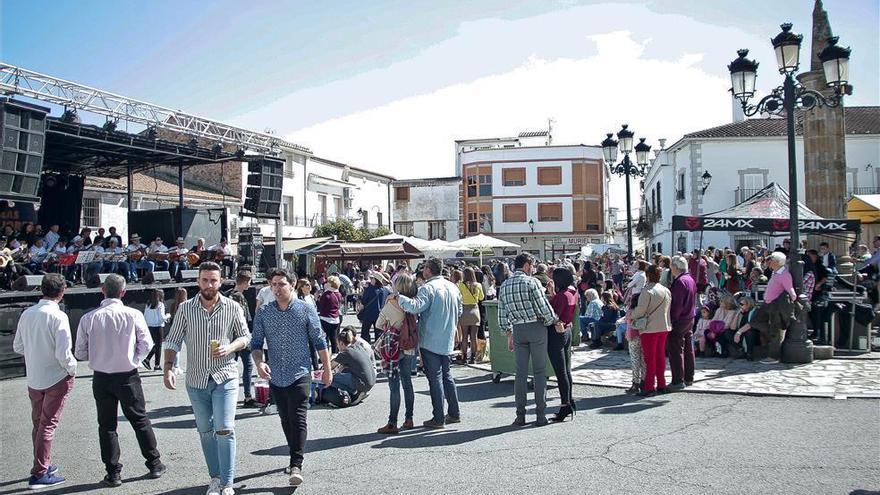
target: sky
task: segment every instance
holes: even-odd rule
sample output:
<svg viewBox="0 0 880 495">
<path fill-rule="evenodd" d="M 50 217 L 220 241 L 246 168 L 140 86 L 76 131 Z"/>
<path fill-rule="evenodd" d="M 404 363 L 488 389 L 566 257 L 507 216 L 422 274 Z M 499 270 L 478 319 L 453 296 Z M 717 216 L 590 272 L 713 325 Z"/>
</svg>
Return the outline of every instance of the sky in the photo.
<svg viewBox="0 0 880 495">
<path fill-rule="evenodd" d="M 685 133 L 731 122 L 732 112 L 727 66 L 739 48 L 751 48 L 750 56 L 759 61 L 758 88 L 766 92 L 781 83 L 769 39 L 779 33 L 779 24 L 788 21 L 805 36 L 802 67 L 808 67 L 813 0 L 674 0 L 610 1 L 541 0 L 313 2 L 273 1 L 120 1 L 0 0 L 0 61 L 176 109 L 261 131 L 268 130 L 328 158 L 401 178 L 454 175 L 454 139 L 516 136 L 519 131 L 544 129 L 554 119 L 554 144 L 596 144 L 624 123 L 656 148 L 661 137 L 670 145 Z M 843 46 L 852 46 L 851 79 L 855 90 L 846 105 L 880 105 L 880 3 L 875 0 L 825 0 L 832 28 Z M 612 205 L 624 206 L 623 179 L 614 179 L 611 192 Z"/>
</svg>

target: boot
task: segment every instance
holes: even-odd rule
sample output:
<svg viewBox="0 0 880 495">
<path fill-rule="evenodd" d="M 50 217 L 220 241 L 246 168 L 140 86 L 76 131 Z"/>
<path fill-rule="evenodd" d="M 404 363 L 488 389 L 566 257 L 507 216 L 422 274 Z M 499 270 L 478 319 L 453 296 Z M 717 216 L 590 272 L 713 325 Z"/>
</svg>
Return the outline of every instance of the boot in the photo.
<svg viewBox="0 0 880 495">
<path fill-rule="evenodd" d="M 572 407 L 567 404 L 562 406 L 561 406 L 559 411 L 549 420 L 552 422 L 563 422 L 568 416 L 572 415 L 573 411 Z"/>
</svg>

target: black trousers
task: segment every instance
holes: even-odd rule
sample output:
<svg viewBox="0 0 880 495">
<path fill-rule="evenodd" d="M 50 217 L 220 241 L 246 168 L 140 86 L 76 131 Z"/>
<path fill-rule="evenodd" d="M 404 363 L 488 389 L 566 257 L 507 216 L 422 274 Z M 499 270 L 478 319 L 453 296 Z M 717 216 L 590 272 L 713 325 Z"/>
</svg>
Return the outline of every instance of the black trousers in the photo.
<svg viewBox="0 0 880 495">
<path fill-rule="evenodd" d="M 320 320 L 321 326 L 325 333 L 332 352 L 334 354 L 338 353 L 337 339 L 338 331 L 340 327 L 340 323 L 329 323 L 323 320 Z"/>
<path fill-rule="evenodd" d="M 570 360 L 571 337 L 570 328 L 563 333 L 557 333 L 553 326 L 547 328 L 548 336 L 547 345 L 548 357 L 556 375 L 558 385 L 562 404 L 569 404 L 573 403 L 572 390 L 571 359 Z"/>
<path fill-rule="evenodd" d="M 162 351 L 163 327 L 148 327 L 150 332 L 151 337 L 154 343 L 154 345 L 149 354 L 146 356 L 145 361 L 149 362 L 149 360 L 154 357 L 156 367 L 160 366 L 160 362 Z"/>
<path fill-rule="evenodd" d="M 362 321 L 361 338 L 368 342 L 374 342 L 378 339 L 380 334 L 383 331 L 375 326 L 376 321 Z M 370 335 L 370 331 L 371 327 L 373 330 L 374 337 L 371 341 Z"/>
<path fill-rule="evenodd" d="M 108 374 L 95 371 L 93 379 L 93 394 L 96 402 L 99 440 L 102 461 L 108 473 L 119 473 L 123 467 L 119 462 L 120 451 L 118 442 L 117 427 L 118 408 L 121 404 L 122 412 L 133 428 L 143 456 L 146 460 L 145 465 L 151 469 L 161 464 L 155 436 L 149 419 L 146 414 L 145 401 L 139 374 L 136 369 L 129 372 Z"/>
<path fill-rule="evenodd" d="M 302 468 L 307 434 L 307 414 L 309 403 L 311 376 L 305 375 L 289 386 L 279 387 L 270 383 L 270 389 L 275 401 L 282 426 L 290 451 L 290 466 Z"/>
</svg>

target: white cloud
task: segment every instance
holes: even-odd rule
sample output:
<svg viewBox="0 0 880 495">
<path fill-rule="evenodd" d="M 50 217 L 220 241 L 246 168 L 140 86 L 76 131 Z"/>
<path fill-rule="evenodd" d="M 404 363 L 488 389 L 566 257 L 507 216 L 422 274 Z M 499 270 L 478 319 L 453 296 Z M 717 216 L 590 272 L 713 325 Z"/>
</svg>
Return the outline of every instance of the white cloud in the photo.
<svg viewBox="0 0 880 495">
<path fill-rule="evenodd" d="M 649 41 L 636 42 L 628 32 L 616 31 L 587 37 L 585 43 L 595 43 L 598 53 L 590 58 L 546 60 L 532 55 L 514 70 L 446 87 L 430 93 L 401 99 L 385 105 L 323 122 L 286 135 L 291 140 L 308 146 L 319 155 L 368 168 L 402 178 L 452 175 L 454 166 L 453 140 L 467 138 L 509 136 L 526 129 L 542 128 L 550 117 L 555 119 L 554 142 L 558 144 L 598 144 L 606 132 L 617 131 L 621 123 L 628 123 L 637 134 L 655 146 L 657 138 L 669 138 L 670 143 L 686 132 L 729 122 L 731 115 L 731 104 L 725 93 L 729 84 L 721 72 L 710 75 L 696 67 L 702 59 L 701 53 L 681 53 L 672 61 L 644 57 Z M 622 180 L 615 180 L 611 193 L 612 205 L 625 207 Z M 633 205 L 639 205 L 634 195 Z"/>
</svg>

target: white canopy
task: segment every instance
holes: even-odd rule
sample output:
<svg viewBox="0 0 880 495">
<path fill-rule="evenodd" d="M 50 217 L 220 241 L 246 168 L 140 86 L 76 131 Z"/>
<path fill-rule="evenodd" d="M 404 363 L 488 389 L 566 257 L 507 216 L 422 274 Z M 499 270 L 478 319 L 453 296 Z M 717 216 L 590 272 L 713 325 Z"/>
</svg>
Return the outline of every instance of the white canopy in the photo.
<svg viewBox="0 0 880 495">
<path fill-rule="evenodd" d="M 520 246 L 516 244 L 489 236 L 482 234 L 480 234 L 475 236 L 464 238 L 450 243 L 451 245 L 466 249 L 477 250 L 500 248 L 519 248 Z"/>
</svg>

